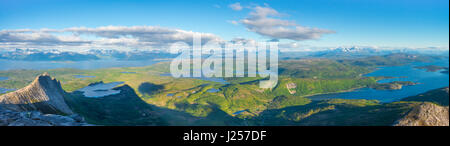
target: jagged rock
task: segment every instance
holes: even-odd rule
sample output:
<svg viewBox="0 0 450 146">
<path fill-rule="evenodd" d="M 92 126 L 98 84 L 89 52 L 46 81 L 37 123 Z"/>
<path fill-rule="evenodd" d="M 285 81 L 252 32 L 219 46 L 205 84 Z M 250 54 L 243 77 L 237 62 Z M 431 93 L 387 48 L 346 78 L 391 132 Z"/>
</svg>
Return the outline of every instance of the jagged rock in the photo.
<svg viewBox="0 0 450 146">
<path fill-rule="evenodd" d="M 0 126 L 94 126 L 92 125 L 84 122 L 84 120 L 81 116 L 77 115 L 66 116 L 50 114 L 43 114 L 37 111 L 18 112 L 4 109 L 0 107 Z M 79 120 L 81 119 L 82 121 Z"/>
<path fill-rule="evenodd" d="M 394 125 L 397 126 L 449 126 L 449 106 L 445 107 L 441 106 L 431 103 L 424 103 L 415 107 L 410 111 L 404 117 L 397 121 Z"/>
<path fill-rule="evenodd" d="M 85 123 L 84 118 L 79 115 L 73 113 L 72 111 L 66 103 L 63 97 L 65 92 L 62 88 L 60 82 L 55 79 L 50 77 L 48 73 L 44 73 L 36 78 L 30 85 L 16 91 L 0 96 L 0 126 L 92 126 L 91 124 Z M 58 114 L 68 114 L 71 116 L 56 115 Z"/>
<path fill-rule="evenodd" d="M 77 114 L 72 114 L 74 115 L 70 115 L 71 118 L 78 122 L 85 122 L 85 121 L 84 117 L 81 116 Z"/>
<path fill-rule="evenodd" d="M 8 93 L 4 95 L 0 96 L 0 105 L 5 108 L 10 109 L 16 111 L 39 111 L 43 113 L 54 114 L 62 114 L 60 113 L 69 114 L 73 114 L 72 110 L 68 106 L 64 100 L 63 96 L 65 92 L 62 88 L 60 82 L 55 79 L 50 77 L 48 73 L 44 73 L 36 78 L 31 84 L 25 87 L 14 92 Z"/>
<path fill-rule="evenodd" d="M 48 123 L 43 121 L 38 120 L 34 120 L 27 118 L 21 118 L 7 125 L 10 126 L 52 126 Z"/>
</svg>

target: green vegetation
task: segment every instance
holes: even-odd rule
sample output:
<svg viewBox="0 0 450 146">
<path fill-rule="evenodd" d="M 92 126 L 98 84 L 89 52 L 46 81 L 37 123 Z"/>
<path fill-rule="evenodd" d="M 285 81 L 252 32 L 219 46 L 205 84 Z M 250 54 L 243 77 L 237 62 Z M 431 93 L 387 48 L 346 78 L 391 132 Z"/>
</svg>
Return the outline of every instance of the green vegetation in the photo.
<svg viewBox="0 0 450 146">
<path fill-rule="evenodd" d="M 164 62 L 145 67 L 134 67 L 88 70 L 66 69 L 0 71 L 0 76 L 8 77 L 8 80 L 0 81 L 0 87 L 9 88 L 21 88 L 27 85 L 38 75 L 47 72 L 53 77 L 61 81 L 63 89 L 67 91 L 66 100 L 75 111 L 86 117 L 89 122 L 102 125 L 221 125 L 387 125 L 392 124 L 393 120 L 406 111 L 415 103 L 403 102 L 383 104 L 370 100 L 351 100 L 337 99 L 322 101 L 311 101 L 307 96 L 329 93 L 343 92 L 366 87 L 381 89 L 390 88 L 390 85 L 412 85 L 412 82 L 395 82 L 387 84 L 378 84 L 376 81 L 385 77 L 364 77 L 363 75 L 372 72 L 378 67 L 386 65 L 398 65 L 415 61 L 427 61 L 426 57 L 414 56 L 402 54 L 395 54 L 391 56 L 379 56 L 342 60 L 316 59 L 308 59 L 281 61 L 279 81 L 276 87 L 272 89 L 259 89 L 259 80 L 265 80 L 260 77 L 225 78 L 230 84 L 223 84 L 215 82 L 189 78 L 175 78 L 160 75 L 169 71 L 169 62 Z M 86 98 L 77 90 L 90 84 L 102 81 L 106 83 L 113 82 L 124 82 L 126 93 L 99 98 Z M 76 78 L 75 75 L 94 76 L 89 78 Z M 218 89 L 218 92 L 209 92 L 210 89 Z M 234 114 L 239 111 L 244 111 L 239 114 Z"/>
<path fill-rule="evenodd" d="M 330 100 L 320 101 L 315 101 L 303 106 L 297 106 L 271 110 L 267 110 L 260 114 L 261 115 L 252 119 L 254 125 L 288 125 L 319 126 L 323 125 L 332 126 L 359 126 L 382 125 L 387 126 L 391 125 L 413 107 L 414 107 L 415 103 L 398 102 L 386 104 L 381 104 L 376 101 L 370 100 L 355 100 L 334 99 Z"/>
<path fill-rule="evenodd" d="M 430 102 L 443 106 L 449 106 L 449 89 L 448 87 L 444 87 L 446 88 L 437 89 L 429 91 L 425 93 L 414 96 L 408 97 L 401 100 L 403 101 L 415 101 L 426 102 Z"/>
<path fill-rule="evenodd" d="M 121 94 L 113 96 L 108 96 L 100 98 L 87 98 L 82 96 L 81 92 L 76 92 L 69 94 L 65 94 L 65 99 L 68 104 L 75 112 L 80 114 L 84 116 L 89 123 L 100 125 L 164 125 L 168 125 L 163 120 L 159 118 L 152 107 L 144 102 L 134 93 L 133 89 L 128 86 L 123 86 L 115 89 L 121 90 Z"/>
</svg>

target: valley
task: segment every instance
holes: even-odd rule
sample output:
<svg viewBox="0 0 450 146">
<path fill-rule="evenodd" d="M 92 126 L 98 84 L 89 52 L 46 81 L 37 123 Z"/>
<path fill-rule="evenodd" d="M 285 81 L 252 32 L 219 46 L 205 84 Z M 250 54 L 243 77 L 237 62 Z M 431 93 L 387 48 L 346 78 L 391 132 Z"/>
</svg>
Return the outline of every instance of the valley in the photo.
<svg viewBox="0 0 450 146">
<path fill-rule="evenodd" d="M 305 59 L 290 59 L 280 61 L 280 73 L 278 85 L 271 89 L 260 89 L 257 84 L 261 77 L 230 78 L 217 79 L 187 78 L 175 78 L 168 76 L 169 70 L 169 62 L 160 62 L 149 66 L 137 67 L 122 67 L 91 69 L 72 69 L 68 68 L 29 70 L 14 70 L 0 71 L 0 76 L 8 79 L 0 81 L 0 88 L 11 89 L 20 89 L 32 82 L 35 77 L 45 72 L 60 81 L 64 92 L 64 98 L 73 111 L 85 117 L 88 123 L 100 125 L 391 125 L 412 108 L 420 104 L 417 100 L 399 101 L 403 98 L 431 90 L 448 86 L 448 74 L 417 69 L 421 76 L 426 78 L 420 78 L 403 72 L 391 73 L 396 67 L 402 69 L 417 65 L 436 64 L 448 68 L 448 60 L 427 55 L 390 54 L 379 56 L 369 56 L 364 58 L 340 59 L 309 58 Z M 407 85 L 400 89 L 394 90 L 384 87 L 393 84 Z M 447 81 L 431 86 L 430 81 L 447 79 Z M 403 93 L 408 91 L 408 94 L 395 94 L 395 92 Z M 382 68 L 394 68 L 387 71 Z M 94 87 L 101 84 L 103 87 Z M 367 90 L 371 92 L 360 93 Z M 392 96 L 380 96 L 389 94 Z"/>
</svg>

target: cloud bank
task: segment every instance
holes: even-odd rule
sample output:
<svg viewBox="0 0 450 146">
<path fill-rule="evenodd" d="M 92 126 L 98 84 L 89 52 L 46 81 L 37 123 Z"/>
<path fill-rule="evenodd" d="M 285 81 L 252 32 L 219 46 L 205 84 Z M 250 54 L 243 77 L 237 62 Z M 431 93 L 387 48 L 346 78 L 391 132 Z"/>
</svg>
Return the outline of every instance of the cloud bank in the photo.
<svg viewBox="0 0 450 146">
<path fill-rule="evenodd" d="M 274 9 L 267 6 L 257 6 L 253 7 L 250 7 L 251 11 L 248 17 L 238 21 L 245 26 L 248 30 L 270 38 L 277 39 L 285 39 L 297 41 L 307 40 L 314 39 L 319 39 L 322 35 L 327 34 L 335 33 L 334 31 L 330 30 L 315 28 L 305 27 L 298 24 L 293 21 L 279 19 L 282 15 Z"/>
<path fill-rule="evenodd" d="M 144 48 L 164 48 L 176 42 L 183 42 L 191 45 L 193 38 L 192 38 L 194 34 L 198 34 L 202 36 L 202 42 L 215 41 L 221 42 L 223 40 L 214 34 L 188 31 L 183 30 L 152 26 L 106 26 L 102 27 L 91 28 L 81 27 L 77 27 L 61 29 L 42 29 L 36 30 L 28 29 L 6 30 L 0 31 L 0 47 L 40 48 L 45 47 L 86 47 L 94 48 L 111 47 Z"/>
</svg>

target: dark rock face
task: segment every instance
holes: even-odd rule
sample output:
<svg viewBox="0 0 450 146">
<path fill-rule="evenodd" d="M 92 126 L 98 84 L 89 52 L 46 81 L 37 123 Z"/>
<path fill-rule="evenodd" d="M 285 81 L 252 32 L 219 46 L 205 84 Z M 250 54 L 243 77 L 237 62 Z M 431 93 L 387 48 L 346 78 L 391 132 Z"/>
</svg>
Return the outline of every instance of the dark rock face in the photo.
<svg viewBox="0 0 450 146">
<path fill-rule="evenodd" d="M 83 118 L 80 116 L 75 114 L 70 116 L 64 116 L 52 114 L 43 114 L 37 111 L 18 112 L 5 109 L 4 110 L 1 106 L 0 109 L 0 126 L 95 126 L 85 122 Z"/>
<path fill-rule="evenodd" d="M 13 92 L 0 96 L 0 105 L 7 109 L 20 112 L 27 111 L 39 111 L 45 114 L 73 114 L 72 110 L 69 107 L 66 103 L 63 97 L 64 91 L 61 86 L 60 82 L 55 79 L 50 77 L 46 72 L 36 78 L 31 84 L 23 88 Z"/>
</svg>

